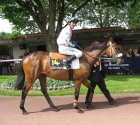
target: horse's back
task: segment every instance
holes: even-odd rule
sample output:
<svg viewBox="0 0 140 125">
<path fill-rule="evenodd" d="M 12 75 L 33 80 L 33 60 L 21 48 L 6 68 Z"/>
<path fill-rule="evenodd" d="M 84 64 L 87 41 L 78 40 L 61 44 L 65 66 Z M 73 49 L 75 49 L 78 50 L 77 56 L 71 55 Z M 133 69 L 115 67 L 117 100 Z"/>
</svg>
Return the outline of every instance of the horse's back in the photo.
<svg viewBox="0 0 140 125">
<path fill-rule="evenodd" d="M 41 51 L 37 51 L 32 53 L 31 53 L 24 58 L 23 60 L 23 64 L 25 64 L 31 62 L 42 60 L 42 57 L 43 59 L 45 55 L 45 57 L 49 57 L 49 52 Z"/>
<path fill-rule="evenodd" d="M 23 67 L 25 74 L 26 74 L 33 76 L 38 76 L 40 74 L 44 74 L 49 77 L 60 80 L 68 80 L 69 76 L 68 70 L 63 70 L 65 69 L 59 70 L 54 70 L 51 68 L 50 59 L 50 54 L 49 52 L 37 51 L 38 52 L 34 52 L 25 57 L 25 59 L 23 61 Z M 87 60 L 84 58 L 82 59 L 81 60 L 80 69 L 76 70 L 73 70 L 73 75 L 77 77 L 74 77 L 74 79 L 78 79 L 76 78 L 81 77 L 83 78 L 86 77 L 89 71 L 89 66 L 87 62 L 86 64 Z M 59 55 L 59 53 L 56 53 L 56 55 Z M 63 56 L 65 55 L 60 55 Z M 85 74 L 86 72 L 86 76 Z"/>
<path fill-rule="evenodd" d="M 31 58 L 30 59 L 36 58 L 37 59 L 38 58 L 39 59 L 43 57 L 44 56 L 49 56 L 50 53 L 49 52 L 41 51 L 37 51 L 33 52 L 26 56 L 24 60 L 27 59 Z"/>
<path fill-rule="evenodd" d="M 38 51 L 34 52 L 30 54 L 24 58 L 22 64 L 23 62 L 23 68 L 26 69 L 33 69 L 33 67 L 37 68 L 38 66 L 38 68 L 43 65 L 41 64 L 45 61 L 43 60 L 47 60 L 44 62 L 48 61 L 49 63 L 49 52 L 41 51 Z"/>
</svg>

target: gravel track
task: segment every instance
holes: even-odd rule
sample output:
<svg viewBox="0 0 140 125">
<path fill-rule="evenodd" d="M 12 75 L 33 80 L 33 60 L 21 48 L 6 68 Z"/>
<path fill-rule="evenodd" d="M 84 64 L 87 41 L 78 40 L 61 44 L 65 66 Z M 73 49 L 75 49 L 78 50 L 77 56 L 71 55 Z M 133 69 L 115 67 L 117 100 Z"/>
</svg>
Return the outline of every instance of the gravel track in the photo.
<svg viewBox="0 0 140 125">
<path fill-rule="evenodd" d="M 14 97 L 0 96 L 0 125 L 140 125 L 140 93 L 136 93 L 138 94 L 114 94 L 112 95 L 117 101 L 115 105 L 109 105 L 107 101 L 103 95 L 101 94 L 96 94 L 95 93 L 93 102 L 94 108 L 88 110 L 86 109 L 84 104 L 85 96 L 83 96 L 83 95 L 79 97 L 79 104 L 84 111 L 85 112 L 81 114 L 76 112 L 76 110 L 72 108 L 73 96 L 53 96 L 51 97 L 54 103 L 57 107 L 59 107 L 60 111 L 58 112 L 51 111 L 51 110 L 46 102 L 45 98 L 43 96 L 35 97 L 29 97 L 29 95 L 26 99 L 25 107 L 30 114 L 28 115 L 22 115 L 20 108 L 19 110 L 20 97 Z"/>
</svg>

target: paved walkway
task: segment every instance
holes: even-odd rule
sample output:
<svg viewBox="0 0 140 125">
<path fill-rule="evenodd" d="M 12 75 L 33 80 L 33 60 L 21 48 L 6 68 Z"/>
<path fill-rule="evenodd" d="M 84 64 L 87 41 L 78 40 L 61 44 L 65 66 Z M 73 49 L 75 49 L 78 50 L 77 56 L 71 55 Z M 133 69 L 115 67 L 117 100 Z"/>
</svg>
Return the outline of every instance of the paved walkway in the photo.
<svg viewBox="0 0 140 125">
<path fill-rule="evenodd" d="M 85 109 L 84 103 L 85 97 L 86 96 L 80 96 L 79 101 L 79 103 L 81 107 L 84 111 L 84 113 L 80 114 L 75 111 L 77 110 L 72 109 L 73 96 L 71 96 L 51 97 L 55 104 L 56 105 L 60 108 L 60 112 L 55 112 L 51 111 L 44 97 L 27 97 L 25 105 L 26 109 L 31 113 L 28 115 L 22 115 L 21 110 L 20 112 L 19 107 L 20 97 L 8 97 L 0 96 L 0 125 L 140 125 L 140 94 L 114 94 L 113 97 L 117 99 L 117 101 L 116 105 L 109 105 L 106 100 L 104 96 L 102 94 L 96 95 L 98 94 L 94 95 L 94 103 L 93 103 L 95 107 L 89 110 Z"/>
</svg>

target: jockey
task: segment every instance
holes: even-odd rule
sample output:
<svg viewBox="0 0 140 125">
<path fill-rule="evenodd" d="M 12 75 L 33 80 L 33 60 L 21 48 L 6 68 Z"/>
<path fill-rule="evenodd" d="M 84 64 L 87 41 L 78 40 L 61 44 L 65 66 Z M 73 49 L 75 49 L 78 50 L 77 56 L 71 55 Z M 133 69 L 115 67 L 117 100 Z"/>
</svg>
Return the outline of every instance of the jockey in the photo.
<svg viewBox="0 0 140 125">
<path fill-rule="evenodd" d="M 59 35 L 57 39 L 58 49 L 59 53 L 67 55 L 71 55 L 64 61 L 64 65 L 68 68 L 72 67 L 71 66 L 71 63 L 74 59 L 79 58 L 82 56 L 82 51 L 79 50 L 73 47 L 76 45 L 72 44 L 71 40 L 72 36 L 72 30 L 76 25 L 78 22 L 79 21 L 75 18 L 71 18 L 68 22 L 68 25 L 64 28 L 62 30 Z"/>
</svg>

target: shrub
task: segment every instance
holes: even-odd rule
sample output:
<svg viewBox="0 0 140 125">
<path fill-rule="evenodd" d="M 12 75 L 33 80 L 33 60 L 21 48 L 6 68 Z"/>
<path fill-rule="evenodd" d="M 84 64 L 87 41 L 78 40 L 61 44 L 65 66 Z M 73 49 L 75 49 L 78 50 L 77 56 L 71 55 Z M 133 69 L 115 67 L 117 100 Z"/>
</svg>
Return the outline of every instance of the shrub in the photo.
<svg viewBox="0 0 140 125">
<path fill-rule="evenodd" d="M 48 83 L 47 86 L 47 87 L 49 91 L 54 90 L 66 89 L 72 87 L 73 87 L 73 82 L 71 81 L 66 81 L 56 80 L 49 78 L 48 78 L 46 82 Z M 1 84 L 0 88 L 3 89 L 14 89 L 15 83 L 16 83 L 16 79 L 10 79 L 6 80 L 3 84 Z M 36 80 L 32 87 L 33 90 L 40 90 L 41 89 L 40 85 L 39 80 Z"/>
</svg>

